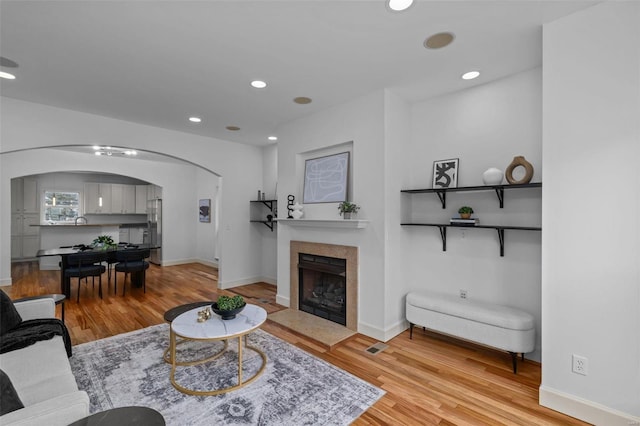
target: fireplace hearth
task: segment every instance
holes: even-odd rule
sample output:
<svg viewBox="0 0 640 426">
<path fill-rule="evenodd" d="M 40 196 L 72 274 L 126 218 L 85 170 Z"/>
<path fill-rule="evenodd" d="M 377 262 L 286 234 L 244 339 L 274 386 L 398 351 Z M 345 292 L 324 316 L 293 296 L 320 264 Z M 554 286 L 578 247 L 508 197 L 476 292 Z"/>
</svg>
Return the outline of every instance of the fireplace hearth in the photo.
<svg viewBox="0 0 640 426">
<path fill-rule="evenodd" d="M 310 254 L 300 253 L 298 262 L 299 278 L 299 310 L 324 318 L 342 325 L 346 325 L 346 308 L 347 304 L 346 283 L 346 259 L 341 259 Z"/>
</svg>

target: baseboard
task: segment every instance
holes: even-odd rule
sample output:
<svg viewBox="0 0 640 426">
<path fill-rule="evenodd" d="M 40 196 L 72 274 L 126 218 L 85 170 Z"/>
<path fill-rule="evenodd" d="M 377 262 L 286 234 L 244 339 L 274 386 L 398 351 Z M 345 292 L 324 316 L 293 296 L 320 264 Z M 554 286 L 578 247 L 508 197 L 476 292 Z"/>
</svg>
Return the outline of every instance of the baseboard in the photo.
<svg viewBox="0 0 640 426">
<path fill-rule="evenodd" d="M 276 296 L 276 303 L 283 306 L 289 307 L 290 305 L 290 298 L 288 297 L 282 296 L 278 294 Z"/>
<path fill-rule="evenodd" d="M 8 278 L 4 278 L 0 279 L 0 286 L 11 286 L 12 284 L 12 278 L 10 277 Z"/>
<path fill-rule="evenodd" d="M 385 342 L 390 339 L 386 339 L 386 333 L 382 330 L 369 324 L 360 321 L 358 324 L 358 333 L 363 334 L 370 337 L 380 341 Z"/>
<path fill-rule="evenodd" d="M 245 285 L 257 283 L 262 281 L 262 277 L 251 277 L 243 279 L 232 281 L 224 281 L 226 282 L 218 281 L 218 289 L 227 289 Z"/>
<path fill-rule="evenodd" d="M 203 264 L 203 265 L 215 268 L 218 268 L 219 265 L 216 259 L 216 261 L 207 260 L 203 259 L 199 259 L 198 258 L 197 263 Z"/>
<path fill-rule="evenodd" d="M 594 402 L 544 386 L 540 386 L 539 391 L 539 404 L 543 406 L 593 424 L 599 426 L 621 426 L 640 425 L 640 418 L 627 414 L 618 411 Z"/>
</svg>

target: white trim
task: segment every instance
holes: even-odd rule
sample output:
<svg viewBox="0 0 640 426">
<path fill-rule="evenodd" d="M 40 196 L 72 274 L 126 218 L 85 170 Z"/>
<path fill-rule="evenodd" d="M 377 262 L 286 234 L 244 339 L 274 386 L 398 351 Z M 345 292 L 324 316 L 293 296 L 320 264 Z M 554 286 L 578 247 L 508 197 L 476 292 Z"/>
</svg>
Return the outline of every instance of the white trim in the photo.
<svg viewBox="0 0 640 426">
<path fill-rule="evenodd" d="M 263 281 L 262 277 L 255 276 L 257 277 L 253 277 L 245 278 L 240 280 L 221 282 L 220 280 L 218 283 L 218 289 L 227 289 L 245 285 L 252 284 Z"/>
<path fill-rule="evenodd" d="M 11 286 L 12 284 L 12 278 L 10 277 L 8 278 L 6 278 L 0 279 L 0 286 Z"/>
<path fill-rule="evenodd" d="M 540 386 L 539 391 L 539 404 L 543 406 L 596 425 L 619 426 L 640 425 L 640 417 L 636 417 L 610 408 L 597 403 L 544 386 Z"/>
<path fill-rule="evenodd" d="M 273 219 L 276 221 L 285 225 L 295 226 L 333 228 L 342 228 L 359 229 L 366 228 L 369 222 L 368 220 L 350 219 L 337 219 L 331 220 L 309 219 Z"/>
<path fill-rule="evenodd" d="M 282 296 L 278 294 L 276 296 L 276 303 L 283 306 L 288 307 L 290 307 L 290 298 L 285 296 Z"/>
</svg>

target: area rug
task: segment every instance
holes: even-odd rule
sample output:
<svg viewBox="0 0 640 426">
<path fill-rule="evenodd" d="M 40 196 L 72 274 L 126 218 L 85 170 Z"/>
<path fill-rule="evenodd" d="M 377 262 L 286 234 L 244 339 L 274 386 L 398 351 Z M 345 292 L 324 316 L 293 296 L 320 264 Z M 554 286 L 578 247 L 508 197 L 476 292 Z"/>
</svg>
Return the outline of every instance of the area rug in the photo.
<svg viewBox="0 0 640 426">
<path fill-rule="evenodd" d="M 169 379 L 170 365 L 163 361 L 163 353 L 169 342 L 169 329 L 167 323 L 76 346 L 70 359 L 72 369 L 79 387 L 89 394 L 92 413 L 112 408 L 132 405 L 145 406 L 158 410 L 165 418 L 167 425 L 349 425 L 383 395 L 384 391 L 262 330 L 257 330 L 248 336 L 249 344 L 262 350 L 267 356 L 267 365 L 262 375 L 255 381 L 240 389 L 216 396 L 192 396 L 181 393 L 172 386 Z M 198 366 L 177 368 L 176 379 L 181 385 L 201 390 L 214 386 L 226 386 L 237 383 L 237 339 L 231 339 L 224 355 L 212 362 Z M 180 352 L 185 358 L 202 357 L 221 348 L 223 343 L 189 342 L 179 346 Z M 250 377 L 260 368 L 261 358 L 253 351 L 243 349 L 243 377 Z"/>
</svg>

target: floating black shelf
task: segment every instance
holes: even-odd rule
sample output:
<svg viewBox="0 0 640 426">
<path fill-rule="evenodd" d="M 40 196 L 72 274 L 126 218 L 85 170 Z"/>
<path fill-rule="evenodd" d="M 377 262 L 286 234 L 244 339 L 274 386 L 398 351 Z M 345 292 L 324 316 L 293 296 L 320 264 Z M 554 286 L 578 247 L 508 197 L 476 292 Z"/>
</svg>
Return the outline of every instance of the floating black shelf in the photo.
<svg viewBox="0 0 640 426">
<path fill-rule="evenodd" d="M 401 223 L 402 226 L 414 226 L 437 227 L 439 228 L 443 246 L 443 251 L 446 251 L 447 228 L 451 227 L 460 228 L 473 228 L 494 229 L 497 231 L 500 244 L 500 256 L 504 258 L 504 230 L 541 231 L 541 227 L 509 226 L 495 225 L 472 225 L 474 226 L 466 225 L 447 224 L 429 223 Z"/>
<path fill-rule="evenodd" d="M 495 191 L 499 201 L 500 208 L 503 208 L 504 204 L 504 189 L 536 188 L 543 187 L 541 182 L 536 183 L 518 184 L 472 186 L 452 188 L 440 188 L 418 189 L 401 190 L 402 193 L 416 194 L 425 193 L 436 193 L 441 201 L 443 210 L 446 208 L 446 196 L 447 192 L 462 192 L 485 191 L 495 190 Z"/>
<path fill-rule="evenodd" d="M 267 207 L 273 214 L 274 219 L 276 216 L 274 208 L 277 207 L 277 199 L 271 199 L 269 200 L 250 200 L 250 203 L 260 203 Z M 261 223 L 265 225 L 273 232 L 275 221 L 261 220 L 250 220 L 250 222 L 255 223 Z"/>
</svg>

